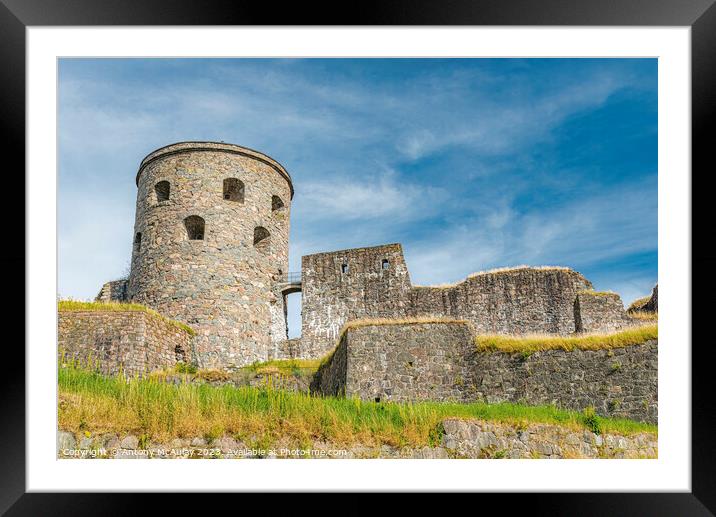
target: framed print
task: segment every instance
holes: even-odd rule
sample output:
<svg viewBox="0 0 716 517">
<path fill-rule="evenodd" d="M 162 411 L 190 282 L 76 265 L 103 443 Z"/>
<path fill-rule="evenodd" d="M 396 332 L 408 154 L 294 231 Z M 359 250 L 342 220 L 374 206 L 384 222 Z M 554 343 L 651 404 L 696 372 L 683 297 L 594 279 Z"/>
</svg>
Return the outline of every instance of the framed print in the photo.
<svg viewBox="0 0 716 517">
<path fill-rule="evenodd" d="M 118 512 L 132 504 L 121 492 L 384 491 L 423 492 L 530 492 L 539 512 L 569 513 L 576 503 L 588 514 L 620 513 L 708 514 L 715 508 L 709 418 L 712 409 L 708 354 L 693 327 L 710 305 L 691 296 L 709 292 L 713 255 L 707 242 L 709 214 L 695 211 L 704 181 L 712 121 L 716 8 L 705 2 L 547 4 L 454 2 L 450 11 L 430 2 L 367 5 L 353 20 L 313 9 L 269 13 L 256 6 L 150 4 L 131 10 L 112 2 L 65 5 L 2 0 L 2 69 L 15 71 L 0 85 L 7 156 L 15 157 L 13 178 L 27 203 L 27 247 L 12 243 L 21 209 L 7 209 L 8 269 L 26 268 L 26 350 L 8 346 L 7 421 L 27 423 L 4 428 L 4 508 L 11 514 L 36 514 L 50 504 L 64 510 L 97 500 L 76 492 L 105 492 Z"/>
</svg>

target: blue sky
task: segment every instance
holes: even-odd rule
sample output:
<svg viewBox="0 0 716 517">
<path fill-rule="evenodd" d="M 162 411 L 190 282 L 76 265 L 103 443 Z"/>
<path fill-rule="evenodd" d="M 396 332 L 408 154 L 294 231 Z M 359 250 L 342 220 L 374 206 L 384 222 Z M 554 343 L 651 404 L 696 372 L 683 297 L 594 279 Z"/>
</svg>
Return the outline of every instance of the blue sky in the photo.
<svg viewBox="0 0 716 517">
<path fill-rule="evenodd" d="M 300 256 L 309 253 L 401 241 L 414 284 L 454 282 L 475 271 L 511 265 L 565 265 L 582 272 L 598 289 L 618 291 L 626 303 L 649 293 L 657 279 L 657 60 L 649 59 L 63 59 L 59 67 L 59 289 L 61 297 L 93 298 L 103 282 L 123 275 L 130 260 L 136 193 L 134 179 L 140 160 L 154 149 L 179 140 L 213 140 L 230 142 L 260 150 L 281 162 L 291 173 L 296 191 L 292 206 L 290 258 L 292 272 L 300 270 Z M 289 309 L 293 336 L 297 327 L 300 296 L 293 295 Z"/>
</svg>

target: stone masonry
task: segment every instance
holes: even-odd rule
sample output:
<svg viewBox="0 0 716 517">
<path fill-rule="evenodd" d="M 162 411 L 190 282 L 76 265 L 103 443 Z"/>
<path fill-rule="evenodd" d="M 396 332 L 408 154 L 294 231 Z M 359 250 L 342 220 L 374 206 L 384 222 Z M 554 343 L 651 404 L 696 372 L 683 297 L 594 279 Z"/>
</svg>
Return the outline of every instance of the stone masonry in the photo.
<svg viewBox="0 0 716 517">
<path fill-rule="evenodd" d="M 411 287 L 409 275 L 400 243 L 380 246 L 353 249 L 302 256 L 302 320 L 301 353 L 303 357 L 321 357 L 335 346 L 341 327 L 349 320 L 367 317 L 394 318 L 404 316 L 407 311 L 408 299 L 407 295 Z"/>
<path fill-rule="evenodd" d="M 122 279 L 120 280 L 112 281 L 105 283 L 102 287 L 95 300 L 99 302 L 125 302 L 127 299 L 127 279 Z"/>
<path fill-rule="evenodd" d="M 658 437 L 656 433 L 645 432 L 627 435 L 600 433 L 551 424 L 514 424 L 472 419 L 447 418 L 440 423 L 442 438 L 436 446 L 412 447 L 397 447 L 385 444 L 368 446 L 359 443 L 348 447 L 315 438 L 310 444 L 293 444 L 280 439 L 269 447 L 256 447 L 226 435 L 209 440 L 202 436 L 175 438 L 164 443 L 149 442 L 139 447 L 139 436 L 109 433 L 87 434 L 58 430 L 56 444 L 58 459 L 82 458 L 87 459 L 159 459 L 163 458 L 204 459 L 284 458 L 367 459 L 387 458 L 396 459 L 440 459 L 457 458 L 494 459 L 621 458 L 658 458 Z"/>
<path fill-rule="evenodd" d="M 651 298 L 649 298 L 649 303 L 646 304 L 646 310 L 653 312 L 659 312 L 659 286 L 655 285 L 651 292 Z"/>
<path fill-rule="evenodd" d="M 318 377 L 316 391 L 333 395 L 358 396 L 363 399 L 379 401 L 440 400 L 468 400 L 459 379 L 469 380 L 471 364 L 467 361 L 474 346 L 472 342 L 472 331 L 465 323 L 427 323 L 423 324 L 372 325 L 346 330 L 331 362 Z"/>
<path fill-rule="evenodd" d="M 232 144 L 199 142 L 187 142 L 170 145 L 153 152 L 142 161 L 137 176 L 138 189 L 131 269 L 126 299 L 151 307 L 167 317 L 181 321 L 195 329 L 196 362 L 202 367 L 229 369 L 268 359 L 273 343 L 287 339 L 283 300 L 274 293 L 273 286 L 288 269 L 288 245 L 290 206 L 293 190 L 290 177 L 280 164 L 264 154 Z"/>
<path fill-rule="evenodd" d="M 288 243 L 293 186 L 289 174 L 277 161 L 262 153 L 233 144 L 210 142 L 181 142 L 157 149 L 142 160 L 136 176 L 137 195 L 130 278 L 106 283 L 96 298 L 100 301 L 134 302 L 148 306 L 166 317 L 186 323 L 196 331 L 192 361 L 202 368 L 233 369 L 259 361 L 287 358 L 320 358 L 334 348 L 342 327 L 349 321 L 364 318 L 400 319 L 408 317 L 451 318 L 469 321 L 476 332 L 502 334 L 563 334 L 617 330 L 630 324 L 617 295 L 592 296 L 592 284 L 579 273 L 564 267 L 518 267 L 473 274 L 453 285 L 435 287 L 413 286 L 400 243 L 304 255 L 300 277 L 288 274 Z M 287 294 L 302 291 L 302 338 L 287 340 Z"/>
<path fill-rule="evenodd" d="M 642 310 L 646 312 L 650 312 L 654 313 L 658 312 L 658 284 L 653 289 L 650 298 L 644 306 Z"/>
<path fill-rule="evenodd" d="M 514 426 L 492 422 L 476 420 L 464 420 L 452 418 L 443 421 L 444 434 L 441 445 L 450 453 L 449 457 L 489 459 L 505 458 L 510 459 L 527 458 L 531 459 L 588 458 L 656 458 L 658 454 L 658 440 L 656 434 L 642 433 L 631 436 L 623 436 L 612 434 L 596 434 L 590 431 L 576 431 L 564 426 L 544 424 L 529 424 L 525 426 Z"/>
<path fill-rule="evenodd" d="M 411 323 L 361 326 L 347 329 L 331 359 L 320 368 L 311 390 L 325 395 L 356 396 L 364 400 L 387 401 L 444 400 L 459 402 L 480 401 L 490 403 L 511 402 L 535 405 L 552 404 L 562 408 L 580 411 L 591 405 L 599 415 L 623 417 L 650 422 L 657 421 L 657 341 L 651 341 L 644 344 L 606 350 L 550 350 L 525 356 L 519 353 L 478 352 L 474 340 L 474 332 L 469 323 L 444 322 L 440 323 Z"/>
<path fill-rule="evenodd" d="M 566 268 L 536 268 L 520 267 L 471 275 L 463 281 L 451 287 L 414 287 L 409 294 L 411 300 L 409 314 L 413 316 L 446 316 L 470 321 L 479 334 L 569 334 L 575 332 L 574 301 L 578 292 L 592 287 L 591 283 L 579 273 Z"/>
<path fill-rule="evenodd" d="M 58 329 L 58 353 L 61 360 L 78 360 L 82 363 L 97 367 L 105 374 L 116 374 L 121 368 L 128 376 L 143 375 L 155 369 L 172 368 L 179 362 L 189 363 L 191 359 L 191 335 L 187 332 L 159 317 L 142 311 L 60 311 Z"/>
<path fill-rule="evenodd" d="M 304 256 L 302 262 L 302 335 L 297 357 L 319 357 L 332 349 L 343 325 L 351 320 L 364 318 L 445 317 L 469 321 L 477 332 L 483 334 L 554 334 L 565 335 L 577 332 L 597 332 L 618 330 L 631 324 L 618 295 L 614 293 L 594 293 L 591 283 L 581 274 L 565 267 L 519 267 L 474 274 L 453 285 L 437 287 L 412 286 L 400 243 L 381 246 L 352 249 Z M 576 302 L 579 294 L 583 300 L 581 306 Z"/>
<path fill-rule="evenodd" d="M 625 311 L 620 297 L 617 293 L 604 292 L 582 291 L 577 294 L 574 304 L 575 325 L 577 332 L 594 333 L 604 333 L 615 332 L 638 322 L 629 317 Z"/>
</svg>

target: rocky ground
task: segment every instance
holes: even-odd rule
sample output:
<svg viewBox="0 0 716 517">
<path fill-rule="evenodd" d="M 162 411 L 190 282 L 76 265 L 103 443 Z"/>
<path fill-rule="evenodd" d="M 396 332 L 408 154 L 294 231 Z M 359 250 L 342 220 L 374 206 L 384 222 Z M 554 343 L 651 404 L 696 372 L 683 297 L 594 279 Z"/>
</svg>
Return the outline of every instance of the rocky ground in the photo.
<svg viewBox="0 0 716 517">
<path fill-rule="evenodd" d="M 211 440 L 202 437 L 178 438 L 162 444 L 148 443 L 139 436 L 108 434 L 94 436 L 88 433 L 79 435 L 59 430 L 57 438 L 57 453 L 59 458 L 155 459 L 164 458 L 221 459 L 296 458 L 405 458 L 428 459 L 469 458 L 501 459 L 514 458 L 656 458 L 658 453 L 657 435 L 644 433 L 627 436 L 601 434 L 554 425 L 542 424 L 517 425 L 474 420 L 451 419 L 443 420 L 441 435 L 435 437 L 434 446 L 418 448 L 383 446 L 370 446 L 355 444 L 348 447 L 317 441 L 308 446 L 299 447 L 286 443 L 258 446 L 254 444 L 250 445 L 226 436 Z"/>
<path fill-rule="evenodd" d="M 313 370 L 306 372 L 302 371 L 293 373 L 275 372 L 268 373 L 262 372 L 254 372 L 248 369 L 243 369 L 233 372 L 224 372 L 212 371 L 195 374 L 169 374 L 163 376 L 164 381 L 171 384 L 193 383 L 200 384 L 208 384 L 214 386 L 228 385 L 238 387 L 244 386 L 257 387 L 265 387 L 269 385 L 276 389 L 299 392 L 308 392 L 312 378 Z"/>
</svg>

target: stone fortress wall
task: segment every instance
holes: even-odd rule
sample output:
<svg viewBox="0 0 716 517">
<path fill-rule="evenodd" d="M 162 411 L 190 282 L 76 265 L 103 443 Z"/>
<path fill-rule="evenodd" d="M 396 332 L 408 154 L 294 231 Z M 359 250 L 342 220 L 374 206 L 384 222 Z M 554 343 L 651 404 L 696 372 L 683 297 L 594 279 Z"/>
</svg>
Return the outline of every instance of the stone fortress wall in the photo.
<svg viewBox="0 0 716 517">
<path fill-rule="evenodd" d="M 408 271 L 400 243 L 373 247 L 352 249 L 302 256 L 302 321 L 300 355 L 304 357 L 320 357 L 334 348 L 342 326 L 349 320 L 368 317 L 381 318 L 393 318 L 407 315 L 411 285 Z"/>
<path fill-rule="evenodd" d="M 580 274 L 567 268 L 536 268 L 520 267 L 470 275 L 463 281 L 449 287 L 414 287 L 410 293 L 410 315 L 415 316 L 429 315 L 434 316 L 447 316 L 470 321 L 478 332 L 484 334 L 568 334 L 575 331 L 574 302 L 578 292 L 592 289 L 592 284 Z"/>
<path fill-rule="evenodd" d="M 197 333 L 194 342 L 197 363 L 202 367 L 232 368 L 268 359 L 275 342 L 287 339 L 283 299 L 274 294 L 272 287 L 288 269 L 288 246 L 290 207 L 293 190 L 290 178 L 281 165 L 262 153 L 234 145 L 219 143 L 187 142 L 168 146 L 151 153 L 142 161 L 136 179 L 138 188 L 131 269 L 127 287 L 126 300 L 146 305 L 166 316 L 190 325 Z"/>
<path fill-rule="evenodd" d="M 79 359 L 96 358 L 105 372 L 114 373 L 121 367 L 130 375 L 189 361 L 201 368 L 231 369 L 270 359 L 327 357 L 314 378 L 311 390 L 320 394 L 356 396 L 369 400 L 442 400 L 552 404 L 577 411 L 592 405 L 599 414 L 657 422 L 657 342 L 607 350 L 553 350 L 528 354 L 477 351 L 475 334 L 548 335 L 617 331 L 640 322 L 626 313 L 618 294 L 594 292 L 591 282 L 579 273 L 564 267 L 517 267 L 472 274 L 456 284 L 429 287 L 413 285 L 400 243 L 303 255 L 300 276 L 288 272 L 289 219 L 293 188 L 289 174 L 279 163 L 264 154 L 228 143 L 184 142 L 157 149 L 141 162 L 136 180 L 138 186 L 130 278 L 105 283 L 96 300 L 132 302 L 148 306 L 159 313 L 107 311 L 59 313 L 60 352 Z M 302 337 L 287 339 L 286 295 L 302 291 Z M 650 298 L 632 310 L 657 312 L 657 288 Z M 193 337 L 164 318 L 188 324 L 197 334 Z M 351 327 L 341 334 L 344 325 L 360 318 L 374 321 Z"/>
<path fill-rule="evenodd" d="M 189 363 L 192 357 L 191 336 L 187 331 L 177 327 L 159 316 L 142 311 L 60 311 L 58 315 L 58 352 L 60 359 L 65 361 L 76 360 L 83 364 L 96 367 L 105 374 L 115 375 L 121 370 L 128 376 L 143 375 L 155 369 L 172 368 L 178 363 Z"/>
<path fill-rule="evenodd" d="M 330 360 L 321 367 L 311 387 L 315 394 L 355 397 L 373 401 L 402 401 L 431 400 L 492 403 L 509 402 L 537 405 L 553 404 L 560 408 L 581 411 L 591 405 L 599 415 L 627 418 L 657 423 L 657 341 L 648 341 L 643 344 L 605 350 L 547 350 L 527 355 L 497 351 L 477 351 L 474 330 L 468 322 L 436 322 L 370 325 L 347 329 Z"/>
<path fill-rule="evenodd" d="M 453 285 L 433 287 L 413 286 L 400 243 L 313 254 L 302 257 L 301 279 L 288 278 L 288 250 L 290 205 L 294 190 L 289 175 L 278 162 L 259 152 L 232 144 L 203 142 L 182 142 L 158 149 L 142 160 L 136 178 L 138 188 L 130 278 L 106 283 L 96 298 L 101 301 L 125 301 L 143 304 L 165 316 L 187 324 L 195 330 L 193 361 L 200 367 L 230 369 L 269 359 L 322 357 L 333 349 L 345 322 L 366 318 L 399 319 L 409 317 L 450 318 L 468 321 L 479 334 L 561 334 L 615 331 L 634 323 L 626 315 L 618 295 L 593 292 L 591 283 L 578 272 L 559 267 L 518 267 L 473 274 Z M 286 294 L 302 291 L 302 336 L 298 339 L 287 339 Z"/>
<path fill-rule="evenodd" d="M 103 285 L 95 299 L 95 301 L 102 302 L 127 302 L 127 286 L 128 280 L 124 279 L 118 280 L 107 282 Z"/>
<path fill-rule="evenodd" d="M 400 243 L 373 247 L 352 249 L 304 256 L 302 260 L 302 331 L 299 357 L 319 357 L 333 348 L 344 324 L 351 320 L 364 318 L 445 317 L 469 321 L 479 334 L 555 334 L 564 335 L 576 332 L 611 332 L 630 326 L 634 322 L 626 315 L 619 294 L 593 292 L 591 283 L 579 273 L 564 267 L 526 267 L 509 268 L 470 275 L 463 281 L 447 286 L 434 287 L 412 286 Z"/>
<path fill-rule="evenodd" d="M 624 309 L 622 301 L 618 294 L 609 292 L 582 291 L 577 294 L 574 303 L 575 332 L 614 332 L 634 324 L 634 320 L 629 317 Z"/>
</svg>

